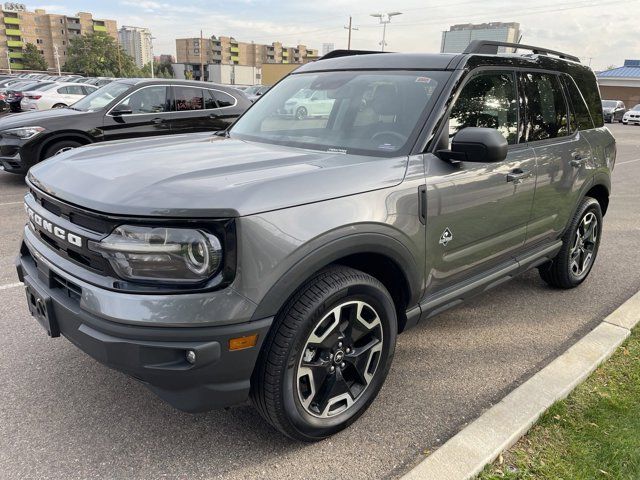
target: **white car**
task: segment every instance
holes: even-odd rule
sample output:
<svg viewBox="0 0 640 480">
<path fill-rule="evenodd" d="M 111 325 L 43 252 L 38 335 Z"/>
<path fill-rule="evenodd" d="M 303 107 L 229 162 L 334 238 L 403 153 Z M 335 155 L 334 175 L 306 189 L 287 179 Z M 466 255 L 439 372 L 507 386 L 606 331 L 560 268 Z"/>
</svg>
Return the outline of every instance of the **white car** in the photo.
<svg viewBox="0 0 640 480">
<path fill-rule="evenodd" d="M 66 82 L 64 83 L 56 83 L 46 86 L 41 89 L 26 92 L 21 102 L 21 107 L 23 111 L 38 110 L 47 110 L 53 108 L 62 108 L 71 105 L 99 88 L 99 87 L 92 85 L 77 83 Z"/>
<path fill-rule="evenodd" d="M 311 117 L 328 116 L 331 112 L 335 100 L 328 97 L 325 90 L 312 91 L 304 89 L 285 102 L 284 109 L 285 114 L 293 115 L 296 119 L 300 120 Z"/>
<path fill-rule="evenodd" d="M 630 123 L 633 124 L 640 124 L 640 104 L 637 104 L 625 113 L 621 122 L 626 125 Z"/>
</svg>

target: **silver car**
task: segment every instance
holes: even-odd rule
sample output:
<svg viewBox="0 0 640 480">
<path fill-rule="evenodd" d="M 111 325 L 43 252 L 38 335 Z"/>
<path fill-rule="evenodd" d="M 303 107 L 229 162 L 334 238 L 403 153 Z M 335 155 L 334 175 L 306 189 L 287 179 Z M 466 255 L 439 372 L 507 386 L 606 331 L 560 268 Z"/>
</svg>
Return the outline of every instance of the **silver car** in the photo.
<svg viewBox="0 0 640 480">
<path fill-rule="evenodd" d="M 533 55 L 497 54 L 498 42 L 476 41 L 462 54 L 407 54 L 334 51 L 318 61 L 301 66 L 262 97 L 233 126 L 222 133 L 151 137 L 92 145 L 64 152 L 30 169 L 25 204 L 29 218 L 18 260 L 18 277 L 25 283 L 30 311 L 51 337 L 64 336 L 99 361 L 138 379 L 176 408 L 193 412 L 250 401 L 279 432 L 302 441 L 318 441 L 348 426 L 366 410 L 382 387 L 393 358 L 397 335 L 441 312 L 535 267 L 552 288 L 575 288 L 587 278 L 596 259 L 608 204 L 617 146 L 605 124 L 594 72 L 570 55 L 518 44 Z M 298 115 L 286 105 L 316 96 L 329 105 L 321 115 Z"/>
</svg>

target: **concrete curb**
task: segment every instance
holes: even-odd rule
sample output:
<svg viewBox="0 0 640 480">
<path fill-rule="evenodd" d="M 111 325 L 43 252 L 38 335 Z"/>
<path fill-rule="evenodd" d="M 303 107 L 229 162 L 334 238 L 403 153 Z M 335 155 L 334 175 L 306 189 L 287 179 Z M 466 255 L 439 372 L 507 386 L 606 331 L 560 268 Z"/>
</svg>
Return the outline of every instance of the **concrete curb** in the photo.
<svg viewBox="0 0 640 480">
<path fill-rule="evenodd" d="M 526 382 L 512 392 L 453 437 L 404 476 L 403 480 L 431 479 L 436 480 L 466 480 L 480 473 L 485 465 L 496 459 L 500 453 L 515 444 L 555 402 L 564 398 L 578 385 L 582 382 L 604 361 L 609 358 L 630 334 L 632 329 L 640 320 L 640 292 L 638 292 L 606 318 L 593 330 Z"/>
</svg>

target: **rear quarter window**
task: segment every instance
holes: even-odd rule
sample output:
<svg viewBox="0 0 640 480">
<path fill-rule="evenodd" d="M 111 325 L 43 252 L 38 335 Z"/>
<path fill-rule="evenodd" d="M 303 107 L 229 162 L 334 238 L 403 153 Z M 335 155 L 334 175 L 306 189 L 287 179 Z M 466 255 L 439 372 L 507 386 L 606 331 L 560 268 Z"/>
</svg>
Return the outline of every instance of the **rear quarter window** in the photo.
<svg viewBox="0 0 640 480">
<path fill-rule="evenodd" d="M 604 126 L 604 119 L 601 102 L 600 94 L 595 75 L 591 70 L 584 66 L 574 65 L 568 72 L 574 81 L 581 93 L 589 110 L 595 127 L 597 128 Z"/>
</svg>

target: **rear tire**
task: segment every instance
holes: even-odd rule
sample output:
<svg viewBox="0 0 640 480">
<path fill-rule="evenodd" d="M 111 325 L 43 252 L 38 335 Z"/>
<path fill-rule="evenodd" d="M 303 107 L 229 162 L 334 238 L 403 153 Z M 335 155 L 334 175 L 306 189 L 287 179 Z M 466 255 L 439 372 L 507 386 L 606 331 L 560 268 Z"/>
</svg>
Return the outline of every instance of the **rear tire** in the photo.
<svg viewBox="0 0 640 480">
<path fill-rule="evenodd" d="M 384 382 L 393 358 L 397 333 L 397 321 L 394 303 L 387 290 L 378 280 L 363 272 L 345 266 L 335 266 L 323 270 L 307 281 L 287 303 L 276 318 L 260 354 L 252 379 L 251 398 L 253 404 L 265 420 L 282 433 L 291 438 L 308 442 L 321 440 L 347 427 L 362 415 L 375 398 Z"/>
<path fill-rule="evenodd" d="M 585 197 L 573 217 L 562 239 L 563 243 L 562 247 L 554 259 L 539 267 L 539 273 L 543 280 L 552 287 L 563 289 L 575 288 L 587 278 L 595 262 L 600 242 L 603 222 L 602 211 L 598 201 L 590 197 Z"/>
<path fill-rule="evenodd" d="M 52 144 L 46 149 L 44 154 L 42 160 L 50 158 L 63 152 L 69 150 L 82 146 L 82 144 L 76 141 L 70 140 L 62 140 Z"/>
<path fill-rule="evenodd" d="M 52 109 L 59 108 L 63 108 L 67 107 L 67 105 L 62 103 L 57 103 L 59 104 L 54 104 L 52 107 Z"/>
<path fill-rule="evenodd" d="M 297 120 L 301 120 L 305 119 L 308 115 L 308 112 L 306 108 L 304 107 L 298 107 L 295 112 L 295 117 Z"/>
</svg>

